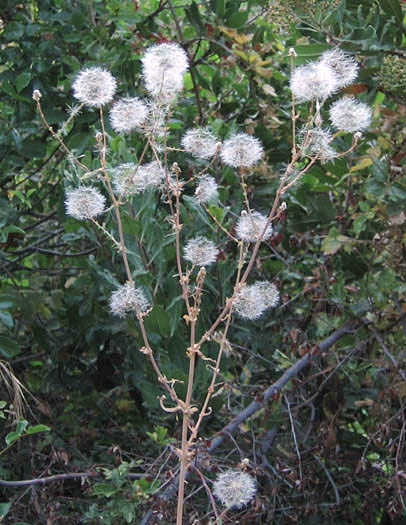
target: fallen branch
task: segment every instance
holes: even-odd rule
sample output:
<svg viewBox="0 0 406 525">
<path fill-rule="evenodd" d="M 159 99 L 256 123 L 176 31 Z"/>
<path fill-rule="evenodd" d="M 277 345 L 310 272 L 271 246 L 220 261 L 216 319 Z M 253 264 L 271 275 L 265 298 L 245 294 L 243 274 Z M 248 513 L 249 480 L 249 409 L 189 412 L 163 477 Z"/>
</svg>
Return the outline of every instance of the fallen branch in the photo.
<svg viewBox="0 0 406 525">
<path fill-rule="evenodd" d="M 30 485 L 42 485 L 68 479 L 82 478 L 87 478 L 102 477 L 100 473 L 96 472 L 83 472 L 81 473 L 70 473 L 54 475 L 41 478 L 36 478 L 28 480 L 12 481 L 0 480 L 0 486 L 11 487 L 18 487 Z M 139 479 L 145 477 L 145 473 L 143 474 L 132 473 L 128 474 L 128 479 Z"/>
</svg>

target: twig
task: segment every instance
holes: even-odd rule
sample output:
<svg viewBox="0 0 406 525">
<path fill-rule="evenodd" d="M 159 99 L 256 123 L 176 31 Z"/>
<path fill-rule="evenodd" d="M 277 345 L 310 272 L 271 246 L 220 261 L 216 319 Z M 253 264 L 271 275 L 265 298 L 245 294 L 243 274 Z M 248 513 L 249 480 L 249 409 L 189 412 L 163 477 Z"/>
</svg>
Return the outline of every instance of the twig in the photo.
<svg viewBox="0 0 406 525">
<path fill-rule="evenodd" d="M 338 505 L 340 504 L 340 497 L 338 489 L 331 475 L 322 461 L 315 455 L 313 455 L 313 456 L 317 463 L 321 466 L 325 473 L 329 481 L 333 488 L 336 500 L 335 504 Z"/>
<path fill-rule="evenodd" d="M 301 457 L 297 441 L 296 435 L 293 418 L 291 413 L 289 400 L 287 395 L 284 395 L 284 399 L 287 406 L 288 413 L 291 425 L 292 433 L 298 459 L 300 481 L 302 481 L 303 477 L 302 470 Z"/>
<path fill-rule="evenodd" d="M 11 487 L 20 487 L 30 485 L 42 485 L 52 483 L 58 481 L 69 479 L 82 478 L 90 478 L 99 477 L 102 475 L 97 472 L 83 472 L 81 473 L 73 473 L 61 474 L 49 476 L 42 478 L 37 478 L 26 480 L 16 481 L 12 481 L 0 480 L 0 486 Z M 140 479 L 146 476 L 143 474 L 138 474 L 134 473 L 132 474 L 128 474 L 128 479 Z"/>
</svg>

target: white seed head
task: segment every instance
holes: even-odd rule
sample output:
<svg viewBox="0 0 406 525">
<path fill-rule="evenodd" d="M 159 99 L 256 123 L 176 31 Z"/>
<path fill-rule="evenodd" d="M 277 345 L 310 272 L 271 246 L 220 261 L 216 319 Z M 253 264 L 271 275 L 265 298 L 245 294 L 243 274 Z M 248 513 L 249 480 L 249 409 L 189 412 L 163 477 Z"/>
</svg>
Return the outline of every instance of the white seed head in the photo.
<svg viewBox="0 0 406 525">
<path fill-rule="evenodd" d="M 342 88 L 352 84 L 358 75 L 359 65 L 352 56 L 338 48 L 330 50 L 323 53 L 320 58 L 320 62 L 329 65 L 335 72 L 337 77 L 338 87 Z"/>
<path fill-rule="evenodd" d="M 212 158 L 216 153 L 218 141 L 214 134 L 206 129 L 190 129 L 183 137 L 181 143 L 184 149 L 196 157 L 206 159 Z"/>
<path fill-rule="evenodd" d="M 188 68 L 188 58 L 186 53 L 180 45 L 176 43 L 165 43 L 149 48 L 142 59 L 143 67 L 143 76 L 147 90 L 154 96 L 164 100 L 173 98 L 177 93 L 183 89 L 183 77 Z"/>
<path fill-rule="evenodd" d="M 332 135 L 329 129 L 319 127 L 315 127 L 310 129 L 304 128 L 298 132 L 299 145 L 303 152 L 303 154 L 309 157 L 316 157 L 323 163 L 333 159 L 337 156 L 337 153 L 330 144 L 333 139 Z"/>
<path fill-rule="evenodd" d="M 212 201 L 216 201 L 218 198 L 218 186 L 215 178 L 209 175 L 203 175 L 197 180 L 199 181 L 195 191 L 195 196 L 196 200 L 200 203 L 207 203 Z"/>
<path fill-rule="evenodd" d="M 110 298 L 110 309 L 113 314 L 124 318 L 126 313 L 137 311 L 144 312 L 150 308 L 150 304 L 143 291 L 141 288 L 135 288 L 134 283 L 129 281 L 113 292 Z"/>
<path fill-rule="evenodd" d="M 73 96 L 86 105 L 93 107 L 99 107 L 110 102 L 115 94 L 117 82 L 110 72 L 99 67 L 91 67 L 80 72 L 75 79 L 73 85 Z"/>
<path fill-rule="evenodd" d="M 213 484 L 213 493 L 218 500 L 229 509 L 234 508 L 241 508 L 248 504 L 254 497 L 257 491 L 255 479 L 245 472 L 239 471 L 229 470 L 218 475 L 216 480 Z"/>
<path fill-rule="evenodd" d="M 79 220 L 81 220 L 93 218 L 101 214 L 105 211 L 105 205 L 106 199 L 98 189 L 88 186 L 86 187 L 81 187 L 73 190 L 69 190 L 66 194 L 65 207 L 66 205 L 66 213 L 71 216 Z"/>
<path fill-rule="evenodd" d="M 223 145 L 221 153 L 221 157 L 224 163 L 233 167 L 249 167 L 254 165 L 261 159 L 264 150 L 259 139 L 244 133 L 238 133 L 226 140 Z"/>
<path fill-rule="evenodd" d="M 184 248 L 184 258 L 190 262 L 194 265 L 202 267 L 211 265 L 212 263 L 216 262 L 219 251 L 213 242 L 205 237 L 199 236 L 192 239 L 187 242 Z"/>
<path fill-rule="evenodd" d="M 352 133 L 362 131 L 368 128 L 372 119 L 372 112 L 370 106 L 364 103 L 358 101 L 353 97 L 344 97 L 333 103 L 330 109 L 330 119 L 332 124 L 336 129 L 346 131 Z"/>
<path fill-rule="evenodd" d="M 153 161 L 147 164 L 139 166 L 133 163 L 127 163 L 119 166 L 111 170 L 112 181 L 115 191 L 118 195 L 122 195 L 126 196 L 135 195 L 143 192 L 148 189 L 152 189 L 161 185 L 165 177 L 165 173 L 157 161 Z"/>
<path fill-rule="evenodd" d="M 275 307 L 279 302 L 279 292 L 277 288 L 274 284 L 267 281 L 257 281 L 255 284 L 245 286 L 237 293 L 234 303 L 234 308 L 237 314 L 242 318 L 251 320 L 255 320 L 262 316 L 267 309 Z"/>
<path fill-rule="evenodd" d="M 33 92 L 32 97 L 34 101 L 39 102 L 42 96 L 42 93 L 38 90 L 36 88 Z"/>
<path fill-rule="evenodd" d="M 314 62 L 307 65 L 296 68 L 293 73 L 290 80 L 290 88 L 297 102 L 302 102 L 314 100 L 324 100 L 338 90 L 338 82 L 337 75 L 333 69 L 325 62 Z"/>
<path fill-rule="evenodd" d="M 244 211 L 241 215 L 237 222 L 236 229 L 236 234 L 237 238 L 246 242 L 256 242 L 262 233 L 264 232 L 263 239 L 265 241 L 272 235 L 273 229 L 271 223 L 266 227 L 267 220 L 266 216 L 256 211 L 249 213 Z"/>
<path fill-rule="evenodd" d="M 138 128 L 144 124 L 149 114 L 148 106 L 137 97 L 131 98 L 123 98 L 114 103 L 110 112 L 110 121 L 113 129 L 118 132 L 130 132 Z"/>
</svg>

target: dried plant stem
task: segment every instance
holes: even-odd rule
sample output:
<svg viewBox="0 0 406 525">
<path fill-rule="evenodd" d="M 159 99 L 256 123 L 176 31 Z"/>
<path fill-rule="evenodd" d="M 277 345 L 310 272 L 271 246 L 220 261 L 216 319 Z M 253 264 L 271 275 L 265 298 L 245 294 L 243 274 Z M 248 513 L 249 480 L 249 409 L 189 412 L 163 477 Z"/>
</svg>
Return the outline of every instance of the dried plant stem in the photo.
<svg viewBox="0 0 406 525">
<path fill-rule="evenodd" d="M 56 133 L 52 127 L 48 122 L 43 112 L 39 99 L 37 101 L 37 109 L 40 115 L 42 121 L 44 125 L 49 132 L 55 140 L 57 140 L 60 145 L 70 159 L 72 159 L 77 166 L 83 169 L 87 172 L 89 171 L 87 167 L 83 164 L 76 158 L 65 144 L 61 137 Z"/>
</svg>

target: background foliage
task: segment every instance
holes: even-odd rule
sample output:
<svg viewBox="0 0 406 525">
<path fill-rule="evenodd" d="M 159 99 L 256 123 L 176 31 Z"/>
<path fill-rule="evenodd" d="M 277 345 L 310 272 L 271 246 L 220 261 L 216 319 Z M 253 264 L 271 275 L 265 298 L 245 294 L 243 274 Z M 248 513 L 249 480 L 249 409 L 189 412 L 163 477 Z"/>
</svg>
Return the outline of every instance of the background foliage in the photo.
<svg viewBox="0 0 406 525">
<path fill-rule="evenodd" d="M 1 120 L 0 289 L 0 355 L 31 393 L 26 420 L 52 430 L 22 437 L 0 457 L 0 478 L 7 480 L 21 480 L 68 472 L 99 472 L 99 479 L 63 481 L 42 487 L 2 488 L 0 508 L 5 523 L 137 523 L 151 506 L 161 514 L 161 523 L 170 523 L 171 506 L 161 507 L 155 494 L 177 462 L 170 455 L 172 439 L 179 439 L 177 422 L 159 409 L 156 398 L 161 393 L 150 367 L 139 350 L 140 338 L 136 322 L 112 317 L 106 304 L 112 290 L 124 277 L 108 242 L 90 226 L 64 216 L 64 189 L 70 168 L 59 146 L 41 126 L 31 97 L 33 89 L 40 89 L 46 116 L 54 127 L 60 126 L 72 101 L 71 84 L 78 69 L 95 64 L 107 67 L 120 81 L 120 94 L 143 94 L 139 58 L 151 43 L 179 40 L 192 58 L 185 93 L 170 123 L 174 146 L 188 126 L 207 124 L 222 138 L 237 130 L 252 132 L 265 144 L 266 157 L 247 187 L 256 209 L 267 210 L 290 155 L 289 47 L 296 47 L 298 65 L 317 58 L 325 50 L 336 45 L 355 54 L 362 67 L 358 83 L 346 90 L 374 107 L 374 124 L 350 158 L 315 166 L 286 197 L 287 211 L 272 239 L 263 247 L 253 276 L 279 281 L 284 303 L 273 314 L 252 324 L 234 320 L 230 350 L 222 369 L 224 385 L 213 401 L 213 414 L 202 429 L 206 437 L 213 435 L 307 351 L 349 320 L 364 319 L 368 326 L 343 338 L 288 387 L 283 395 L 256 415 L 208 461 L 204 474 L 211 480 L 217 470 L 247 458 L 260 486 L 255 504 L 231 517 L 241 523 L 321 523 L 328 518 L 337 523 L 401 523 L 406 517 L 405 432 L 405 257 L 406 185 L 404 171 L 406 58 L 404 5 L 399 0 L 298 2 L 215 0 L 201 2 L 92 0 L 32 0 L 20 4 L 9 0 L 1 12 L 0 116 Z M 186 378 L 186 367 L 182 302 L 174 278 L 174 250 L 164 231 L 165 208 L 149 194 L 134 201 L 135 216 L 124 221 L 138 283 L 153 288 L 155 308 L 146 322 L 167 377 Z M 233 271 L 228 253 L 223 253 L 209 282 L 202 317 L 210 323 L 228 292 Z M 94 161 L 96 114 L 84 111 L 68 131 L 67 143 L 90 167 Z M 222 201 L 231 204 L 214 210 L 226 228 L 232 228 L 239 213 L 240 191 L 232 170 L 217 168 L 216 178 L 221 182 Z M 112 163 L 137 159 L 141 146 L 134 134 L 128 142 L 109 129 Z M 4 437 L 24 429 L 14 423 L 12 400 L 4 387 L 1 398 L 8 403 L 0 423 Z M 204 217 L 195 218 L 192 202 L 185 199 L 182 219 L 189 231 L 208 229 Z M 191 520 L 210 511 L 202 490 L 186 506 Z M 208 384 L 208 371 L 200 362 L 195 399 L 199 400 Z M 176 157 L 186 176 L 195 167 L 183 156 Z M 299 463 L 288 410 L 295 420 L 295 435 L 302 459 Z M 350 145 L 341 137 L 343 151 Z"/>
</svg>

